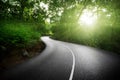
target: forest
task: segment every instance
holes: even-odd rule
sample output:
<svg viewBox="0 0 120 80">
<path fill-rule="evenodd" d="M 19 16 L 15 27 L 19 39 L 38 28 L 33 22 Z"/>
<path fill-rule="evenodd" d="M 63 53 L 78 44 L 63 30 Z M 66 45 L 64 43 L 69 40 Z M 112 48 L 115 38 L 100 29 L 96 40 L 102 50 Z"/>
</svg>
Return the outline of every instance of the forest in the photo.
<svg viewBox="0 0 120 80">
<path fill-rule="evenodd" d="M 73 43 L 85 45 L 90 46 L 97 48 L 102 49 L 119 54 L 120 54 L 120 1 L 118 0 L 0 0 L 0 54 L 2 57 L 8 55 L 10 51 L 15 49 L 26 50 L 33 48 L 34 45 L 39 44 L 43 47 L 44 44 L 41 42 L 40 37 L 43 36 L 49 36 L 54 39 Z"/>
</svg>

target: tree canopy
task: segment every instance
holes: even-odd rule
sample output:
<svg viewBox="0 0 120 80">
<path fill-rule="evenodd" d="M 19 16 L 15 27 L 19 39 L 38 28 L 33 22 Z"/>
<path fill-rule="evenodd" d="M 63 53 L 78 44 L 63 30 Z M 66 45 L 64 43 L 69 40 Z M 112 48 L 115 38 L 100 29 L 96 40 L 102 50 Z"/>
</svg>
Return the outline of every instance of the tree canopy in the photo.
<svg viewBox="0 0 120 80">
<path fill-rule="evenodd" d="M 61 38 L 66 35 L 65 40 L 75 40 L 72 42 L 82 42 L 88 45 L 94 45 L 92 44 L 98 45 L 98 42 L 101 47 L 102 42 L 109 40 L 113 41 L 113 42 L 118 41 L 115 44 L 119 43 L 119 39 L 120 40 L 118 36 L 119 32 L 118 30 L 120 23 L 120 1 L 118 0 L 1 0 L 0 3 L 0 20 L 10 20 L 12 19 L 24 21 L 35 22 L 35 23 L 37 27 L 36 29 L 42 34 L 45 35 L 47 30 L 48 32 L 46 33 L 52 33 L 53 31 L 54 37 L 56 37 Z M 102 38 L 103 37 L 104 40 L 100 40 L 99 38 L 99 34 Z M 114 40 L 111 39 L 115 36 L 117 36 L 118 37 Z M 103 35 L 107 36 L 108 39 L 104 39 Z M 105 32 L 108 30 L 108 33 Z M 111 45 L 113 44 L 109 43 L 107 44 L 111 44 Z M 79 36 L 79 39 L 75 39 L 78 38 Z M 40 23 L 40 25 L 37 24 Z M 52 30 L 52 31 L 50 30 L 51 28 Z M 107 45 L 105 44 L 104 44 L 105 46 Z M 91 43 L 88 42 L 90 41 Z M 89 25 L 89 29 L 88 27 Z M 39 30 L 38 28 L 39 26 Z M 91 36 L 92 34 L 92 38 Z M 74 35 L 74 39 L 73 37 Z"/>
</svg>

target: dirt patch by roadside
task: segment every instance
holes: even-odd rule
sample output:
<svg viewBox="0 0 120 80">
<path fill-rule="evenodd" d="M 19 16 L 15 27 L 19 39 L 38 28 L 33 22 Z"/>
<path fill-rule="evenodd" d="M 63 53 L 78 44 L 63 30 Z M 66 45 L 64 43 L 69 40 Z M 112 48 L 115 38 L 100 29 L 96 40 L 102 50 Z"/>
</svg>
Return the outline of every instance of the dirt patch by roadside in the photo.
<svg viewBox="0 0 120 80">
<path fill-rule="evenodd" d="M 29 54 L 29 56 L 23 56 L 21 52 L 23 50 L 16 48 L 14 49 L 9 51 L 9 53 L 6 57 L 5 55 L 5 59 L 4 57 L 0 62 L 0 71 L 3 72 L 11 67 L 21 63 L 27 60 L 32 58 L 33 57 L 37 56 L 38 55 L 43 51 L 45 47 L 44 43 L 40 42 L 38 42 L 38 43 L 31 47 L 26 49 L 26 50 Z"/>
</svg>

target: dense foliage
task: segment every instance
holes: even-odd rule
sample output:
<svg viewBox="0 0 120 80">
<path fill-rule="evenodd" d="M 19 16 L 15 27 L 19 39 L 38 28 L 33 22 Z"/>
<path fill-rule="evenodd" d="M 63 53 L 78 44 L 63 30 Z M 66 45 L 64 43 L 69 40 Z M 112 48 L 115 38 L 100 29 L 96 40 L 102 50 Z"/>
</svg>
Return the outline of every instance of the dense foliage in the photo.
<svg viewBox="0 0 120 80">
<path fill-rule="evenodd" d="M 111 51 L 118 53 L 120 53 L 120 36 L 119 38 L 120 32 L 120 17 L 119 12 L 120 14 L 120 9 L 119 7 L 120 1 L 112 0 L 81 0 L 83 1 L 76 3 L 78 4 L 73 6 L 73 7 L 66 9 L 63 13 L 61 17 L 60 22 L 56 23 L 58 24 L 52 27 L 52 28 L 54 35 L 53 37 L 56 39 L 65 41 L 70 42 L 72 42 L 86 45 L 95 47 L 100 48 Z M 79 18 L 82 16 L 83 12 L 86 9 L 91 10 L 94 16 L 95 14 L 97 15 L 97 19 L 95 24 L 91 26 L 92 25 L 83 25 L 79 24 Z"/>
<path fill-rule="evenodd" d="M 50 27 L 48 22 L 46 22 L 47 15 L 47 11 L 45 7 L 43 6 L 46 4 L 38 0 L 1 0 L 0 3 L 0 34 L 0 50 L 6 50 L 10 48 L 11 47 L 26 48 L 31 46 L 35 44 L 39 41 L 40 37 L 43 35 L 47 35 L 51 34 Z"/>
<path fill-rule="evenodd" d="M 23 48 L 28 46 L 28 45 L 32 44 L 37 40 L 39 40 L 40 36 L 41 36 L 39 32 L 38 32 L 33 28 L 36 26 L 34 26 L 29 23 L 25 23 L 18 21 L 12 22 L 14 21 L 6 21 L 8 22 L 5 21 L 3 22 L 4 24 L 0 26 L 0 45 L 6 47 L 11 47 L 9 46 L 13 47 L 17 46 L 15 47 L 22 47 L 20 48 L 24 47 Z"/>
<path fill-rule="evenodd" d="M 41 35 L 49 35 L 56 39 L 72 42 L 83 44 L 96 47 L 101 48 L 119 53 L 120 53 L 120 36 L 119 38 L 120 30 L 120 5 L 120 1 L 116 0 L 1 0 L 0 3 L 0 22 L 1 20 L 0 27 L 0 39 L 1 43 L 0 46 L 3 45 L 21 45 L 25 44 L 26 45 L 35 40 Z M 91 26 L 89 25 L 83 25 L 79 24 L 79 20 L 83 14 L 84 10 L 86 10 L 87 9 L 91 11 L 92 11 L 92 15 L 96 15 L 98 20 L 96 20 L 96 23 L 91 28 L 86 26 Z M 9 23 L 9 20 L 13 20 L 11 21 Z"/>
</svg>

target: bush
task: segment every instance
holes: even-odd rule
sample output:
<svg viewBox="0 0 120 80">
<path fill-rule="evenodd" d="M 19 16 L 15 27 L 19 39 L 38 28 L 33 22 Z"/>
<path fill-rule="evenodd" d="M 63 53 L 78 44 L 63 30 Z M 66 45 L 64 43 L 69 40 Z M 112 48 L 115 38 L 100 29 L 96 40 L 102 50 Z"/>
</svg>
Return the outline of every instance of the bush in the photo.
<svg viewBox="0 0 120 80">
<path fill-rule="evenodd" d="M 14 46 L 21 47 L 25 47 L 31 44 L 37 40 L 39 40 L 40 34 L 41 33 L 39 33 L 33 29 L 32 25 L 27 23 L 19 22 L 16 21 L 12 22 L 14 21 L 11 22 L 7 21 L 9 22 L 4 22 L 0 24 L 4 24 L 0 26 L 0 45 L 3 46 Z"/>
<path fill-rule="evenodd" d="M 94 47 L 103 49 L 118 53 L 120 54 L 120 35 L 119 37 L 120 33 L 120 27 L 118 26 L 95 26 L 92 30 L 92 28 L 85 27 L 73 24 L 74 25 L 65 24 L 67 25 L 65 25 L 61 23 L 62 24 L 59 24 L 53 27 L 52 28 L 53 34 L 54 32 L 53 38 L 60 40 L 67 41 L 67 42 L 71 42 L 85 45 Z"/>
</svg>

